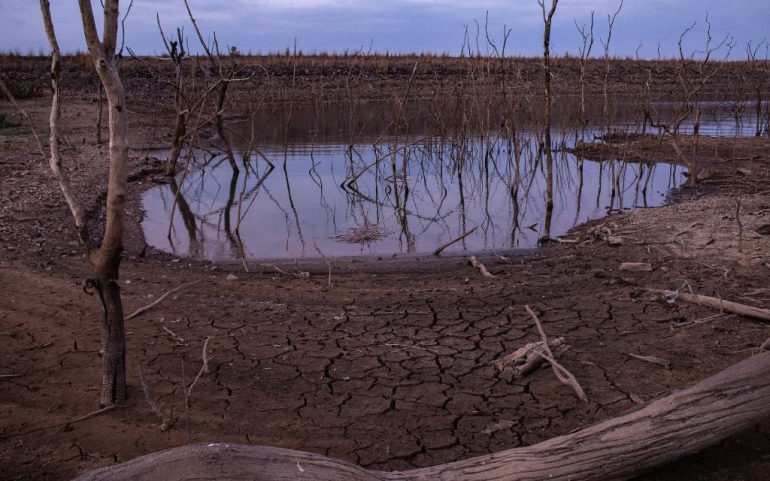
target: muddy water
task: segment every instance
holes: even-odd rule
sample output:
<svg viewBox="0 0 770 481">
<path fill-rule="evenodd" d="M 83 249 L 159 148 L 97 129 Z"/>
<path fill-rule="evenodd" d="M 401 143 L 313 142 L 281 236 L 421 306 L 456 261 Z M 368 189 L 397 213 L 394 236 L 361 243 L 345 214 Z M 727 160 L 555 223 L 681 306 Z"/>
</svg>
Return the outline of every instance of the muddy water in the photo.
<svg viewBox="0 0 770 481">
<path fill-rule="evenodd" d="M 475 228 L 473 233 L 445 252 L 498 251 L 534 247 L 543 235 L 559 236 L 584 221 L 603 217 L 612 211 L 662 205 L 668 191 L 683 181 L 682 168 L 671 164 L 644 165 L 615 161 L 597 162 L 578 159 L 566 152 L 554 153 L 554 208 L 551 216 L 546 216 L 546 163 L 533 141 L 524 141 L 517 156 L 510 141 L 492 136 L 464 139 L 460 143 L 426 138 L 388 138 L 348 145 L 341 143 L 296 143 L 263 147 L 245 163 L 237 154 L 239 170 L 236 174 L 223 156 L 198 159 L 172 184 L 158 186 L 144 193 L 144 231 L 148 244 L 172 253 L 213 260 L 257 259 L 357 255 L 383 255 L 432 252 L 439 245 Z"/>
</svg>

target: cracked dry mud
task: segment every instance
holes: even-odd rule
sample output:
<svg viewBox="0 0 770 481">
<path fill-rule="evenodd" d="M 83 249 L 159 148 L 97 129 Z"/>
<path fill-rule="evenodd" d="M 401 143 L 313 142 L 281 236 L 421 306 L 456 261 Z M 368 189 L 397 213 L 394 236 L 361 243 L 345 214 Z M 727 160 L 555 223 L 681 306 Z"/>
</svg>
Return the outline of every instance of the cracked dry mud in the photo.
<svg viewBox="0 0 770 481">
<path fill-rule="evenodd" d="M 630 410 L 749 356 L 770 334 L 769 325 L 726 314 L 712 319 L 713 310 L 685 304 L 668 305 L 646 291 L 648 287 L 677 288 L 687 281 L 697 292 L 767 306 L 770 269 L 760 256 L 768 252 L 769 237 L 750 234 L 750 228 L 768 220 L 770 174 L 766 146 L 735 140 L 731 152 L 762 148 L 763 158 L 752 163 L 754 190 L 745 189 L 733 176 L 734 164 L 721 164 L 723 175 L 707 185 L 679 196 L 678 204 L 611 217 L 603 221 L 626 240 L 617 248 L 599 242 L 548 247 L 502 260 L 494 256 L 480 257 L 496 277 L 485 279 L 458 257 L 335 260 L 331 287 L 323 263 L 299 263 L 313 275 L 305 281 L 268 270 L 246 273 L 240 268 L 173 259 L 155 251 L 145 258 L 136 257 L 141 245 L 130 241 L 121 279 L 128 314 L 182 283 L 203 279 L 127 324 L 129 399 L 123 408 L 70 425 L 66 422 L 97 408 L 100 358 L 97 304 L 79 288 L 86 272 L 81 258 L 72 255 L 67 214 L 42 166 L 23 164 L 29 175 L 19 175 L 21 162 L 4 162 L 1 195 L 39 196 L 35 202 L 4 203 L 4 215 L 33 218 L 47 212 L 46 222 L 6 223 L 0 270 L 0 368 L 0 396 L 0 479 L 67 479 L 84 470 L 190 442 L 235 442 L 302 449 L 348 460 L 369 468 L 388 470 L 432 465 L 538 442 Z M 656 470 L 640 479 L 764 480 L 770 478 L 770 424 L 766 422 L 705 451 Z M 561 359 L 585 388 L 589 401 L 582 403 L 546 369 L 519 380 L 496 370 L 490 362 L 539 337 L 523 305 L 533 306 L 550 336 L 564 336 L 571 347 Z M 174 429 L 163 432 L 143 396 L 136 368 L 141 361 L 154 399 L 177 420 Z M 735 224 L 728 203 L 736 193 L 743 193 L 746 227 L 741 252 L 736 251 Z M 200 377 L 185 410 L 183 390 L 202 366 L 201 349 L 208 336 L 211 372 Z M 652 263 L 653 272 L 620 273 L 619 264 L 628 261 Z M 670 370 L 632 358 L 628 352 L 671 360 Z M 709 240 L 683 231 L 698 220 L 708 226 Z M 41 234 L 51 222 L 61 232 L 55 240 Z M 6 146 L 6 152 L 24 152 L 17 139 Z M 720 208 L 707 207 L 721 194 Z M 704 320 L 684 327 L 681 322 Z"/>
</svg>

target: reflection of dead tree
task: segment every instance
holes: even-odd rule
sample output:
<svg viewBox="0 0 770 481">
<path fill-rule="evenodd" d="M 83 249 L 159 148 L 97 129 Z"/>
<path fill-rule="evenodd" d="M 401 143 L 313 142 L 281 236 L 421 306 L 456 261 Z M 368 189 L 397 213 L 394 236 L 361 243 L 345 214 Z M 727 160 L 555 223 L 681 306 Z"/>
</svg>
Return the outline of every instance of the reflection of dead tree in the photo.
<svg viewBox="0 0 770 481">
<path fill-rule="evenodd" d="M 663 122 L 654 104 L 649 104 L 646 110 L 647 120 L 652 127 L 660 129 L 669 136 L 678 161 L 687 167 L 689 172 L 689 185 L 695 185 L 697 177 L 697 162 L 693 156 L 686 157 L 681 148 L 679 140 L 680 129 L 683 123 L 695 113 L 694 128 L 694 134 L 697 135 L 700 112 L 697 106 L 699 95 L 708 83 L 724 66 L 724 61 L 712 67 L 710 63 L 713 55 L 725 46 L 724 60 L 728 57 L 733 47 L 732 37 L 726 36 L 716 45 L 712 45 L 711 24 L 707 14 L 705 22 L 707 27 L 705 48 L 700 51 L 694 51 L 689 57 L 684 54 L 683 42 L 686 35 L 695 27 L 696 22 L 683 31 L 678 40 L 679 57 L 676 68 L 680 87 L 680 97 L 679 108 L 668 122 Z M 699 52 L 702 56 L 702 60 L 696 62 L 694 58 Z"/>
<path fill-rule="evenodd" d="M 391 155 L 392 180 L 392 184 L 396 213 L 398 219 L 401 227 L 401 237 L 405 237 L 407 244 L 407 251 L 411 253 L 414 249 L 414 236 L 409 232 L 409 228 L 406 205 L 408 199 L 409 191 L 407 172 L 409 157 L 409 149 L 404 149 L 401 168 L 400 179 L 397 167 L 398 155 Z M 415 63 L 408 81 L 402 98 L 395 98 L 394 125 L 393 123 L 394 134 L 392 148 L 393 153 L 399 150 L 398 144 L 400 131 L 402 127 L 402 121 L 407 128 L 404 110 L 404 106 L 409 96 L 417 70 L 419 64 Z M 399 179 L 403 184 L 403 189 L 399 189 Z M 408 144 L 408 135 L 404 142 Z M 400 193 L 403 192 L 403 200 Z"/>
<path fill-rule="evenodd" d="M 770 73 L 768 66 L 768 61 L 767 52 L 770 44 L 764 39 L 753 48 L 750 40 L 747 45 L 747 58 L 750 67 L 749 74 L 749 82 L 754 93 L 755 109 L 755 136 L 760 137 L 763 133 L 764 128 L 770 135 L 770 130 L 767 125 L 765 117 L 763 113 L 763 99 L 765 86 L 767 81 L 767 77 Z M 758 58 L 758 52 L 764 43 L 765 47 L 765 59 Z M 764 68 L 759 66 L 764 64 Z M 770 118 L 770 113 L 767 117 Z"/>
<path fill-rule="evenodd" d="M 83 474 L 77 481 L 104 481 L 142 477 L 173 481 L 187 479 L 186 473 L 194 472 L 196 476 L 229 480 L 240 479 L 281 481 L 297 479 L 298 470 L 309 479 L 325 481 L 344 479 L 352 481 L 413 481 L 431 479 L 454 479 L 463 481 L 537 479 L 547 478 L 556 481 L 596 479 L 626 480 L 652 469 L 703 449 L 755 425 L 770 414 L 770 352 L 762 352 L 740 362 L 690 387 L 655 401 L 636 411 L 600 422 L 589 427 L 530 446 L 509 449 L 452 463 L 398 472 L 378 472 L 320 455 L 275 448 L 212 443 L 185 446 L 143 456 L 122 464 L 105 467 Z M 227 465 L 227 475 L 222 476 L 222 467 Z"/>
<path fill-rule="evenodd" d="M 199 253 L 198 248 L 199 244 L 197 236 L 197 228 L 195 216 L 186 199 L 182 193 L 175 177 L 169 177 L 169 186 L 176 200 L 176 205 L 179 209 L 184 225 L 189 237 L 190 254 L 194 256 Z"/>
</svg>

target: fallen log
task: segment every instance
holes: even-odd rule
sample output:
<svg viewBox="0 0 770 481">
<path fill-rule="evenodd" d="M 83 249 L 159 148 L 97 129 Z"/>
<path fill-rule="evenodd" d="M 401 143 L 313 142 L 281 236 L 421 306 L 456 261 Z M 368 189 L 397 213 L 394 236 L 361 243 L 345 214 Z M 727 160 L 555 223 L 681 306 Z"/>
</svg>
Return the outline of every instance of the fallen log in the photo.
<svg viewBox="0 0 770 481">
<path fill-rule="evenodd" d="M 438 480 L 477 481 L 494 479 L 499 481 L 548 480 L 553 481 L 626 480 L 655 467 L 701 450 L 753 425 L 770 415 L 770 352 L 762 352 L 736 364 L 688 388 L 653 402 L 632 413 L 609 419 L 581 430 L 527 447 L 516 448 L 452 463 L 400 472 L 377 472 L 320 455 L 278 448 L 215 443 L 184 446 L 146 455 L 127 462 L 90 471 L 78 477 L 79 481 L 107 481 L 149 479 L 161 479 L 170 481 L 193 480 L 243 480 L 388 481 L 419 481 Z"/>
</svg>

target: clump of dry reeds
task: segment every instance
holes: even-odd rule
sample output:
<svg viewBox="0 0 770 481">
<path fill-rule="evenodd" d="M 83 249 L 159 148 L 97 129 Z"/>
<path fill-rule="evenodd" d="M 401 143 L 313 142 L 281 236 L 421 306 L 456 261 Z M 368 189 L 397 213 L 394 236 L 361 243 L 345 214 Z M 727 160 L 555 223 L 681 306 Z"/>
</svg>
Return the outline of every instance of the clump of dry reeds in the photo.
<svg viewBox="0 0 770 481">
<path fill-rule="evenodd" d="M 355 227 L 349 229 L 343 233 L 337 236 L 337 240 L 340 241 L 350 243 L 360 243 L 362 244 L 374 242 L 379 240 L 384 236 L 384 232 L 380 225 L 365 223 L 363 226 Z"/>
</svg>

